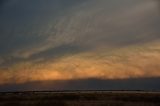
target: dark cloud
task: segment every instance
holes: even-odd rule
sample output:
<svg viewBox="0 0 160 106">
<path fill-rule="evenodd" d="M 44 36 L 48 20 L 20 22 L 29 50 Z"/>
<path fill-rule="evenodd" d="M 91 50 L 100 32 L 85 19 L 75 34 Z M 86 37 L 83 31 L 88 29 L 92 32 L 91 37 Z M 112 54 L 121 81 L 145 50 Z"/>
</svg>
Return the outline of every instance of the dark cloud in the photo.
<svg viewBox="0 0 160 106">
<path fill-rule="evenodd" d="M 1 7 L 4 3 L 8 1 L 9 0 L 0 0 L 0 5 Z"/>
<path fill-rule="evenodd" d="M 81 46 L 79 46 L 73 43 L 74 44 L 68 44 L 57 46 L 59 47 L 52 48 L 46 51 L 40 52 L 37 54 L 31 56 L 30 59 L 33 60 L 34 59 L 35 60 L 39 58 L 39 57 L 43 57 L 44 58 L 43 61 L 51 60 L 52 59 L 53 60 L 57 58 L 60 58 L 64 56 L 73 55 L 80 52 L 87 51 L 89 50 L 89 48 Z"/>
<path fill-rule="evenodd" d="M 9 67 L 9 66 L 14 64 L 14 63 L 18 64 L 17 63 L 28 61 L 38 60 L 40 57 L 44 58 L 39 61 L 35 61 L 39 63 L 48 61 L 53 60 L 55 60 L 62 57 L 67 56 L 73 55 L 80 52 L 87 51 L 90 49 L 90 48 L 79 46 L 75 44 L 64 44 L 66 45 L 61 45 L 57 47 L 49 49 L 50 50 L 40 52 L 37 54 L 35 54 L 26 59 L 22 58 L 14 57 L 3 57 L 3 58 L 5 62 L 1 63 L 0 66 L 3 67 Z"/>
<path fill-rule="evenodd" d="M 5 1 L 6 0 L 0 0 L 0 4 L 2 5 Z"/>
<path fill-rule="evenodd" d="M 70 39 L 75 38 L 77 43 L 79 43 L 79 46 L 87 46 L 89 45 L 94 47 L 97 46 L 103 46 L 105 45 L 113 47 L 120 47 L 132 45 L 142 43 L 151 42 L 160 38 L 159 33 L 159 19 L 155 15 L 156 13 L 147 12 L 147 10 L 140 14 L 135 7 L 135 11 L 133 7 L 146 2 L 132 1 L 128 1 L 124 0 L 120 2 L 116 0 L 112 1 L 101 1 L 95 8 L 91 7 L 95 11 L 99 9 L 101 2 L 108 5 L 106 7 L 102 7 L 103 11 L 95 12 L 96 16 L 92 16 L 92 13 L 87 13 L 92 17 L 89 21 L 85 14 L 85 10 L 82 9 L 75 11 L 70 8 L 74 7 L 76 10 L 75 6 L 88 1 L 82 0 L 84 1 L 77 1 L 71 0 L 67 1 L 63 0 L 45 1 L 45 3 L 43 0 L 35 1 L 16 0 L 15 2 L 7 1 L 11 5 L 7 5 L 3 8 L 7 8 L 0 19 L 1 23 L 0 28 L 0 34 L 1 32 L 0 41 L 1 39 L 0 48 L 1 48 L 0 53 L 1 56 L 8 56 L 13 55 L 14 52 L 26 49 L 26 51 L 30 51 L 34 48 L 39 48 L 45 45 L 49 45 L 47 44 L 49 38 L 54 39 L 51 48 L 45 49 L 47 50 L 43 52 L 50 52 L 50 49 L 54 47 L 56 39 L 58 40 L 62 35 L 63 39 L 60 40 L 58 46 L 64 45 L 64 43 L 68 38 Z M 65 21 L 62 25 L 57 28 L 56 25 L 60 23 L 57 21 L 57 17 L 61 18 Z M 75 18 L 74 14 L 79 12 L 83 10 L 84 14 L 76 19 Z M 74 27 L 74 23 L 80 22 L 76 27 L 82 30 L 75 30 L 69 27 Z M 90 4 L 93 2 L 89 1 L 92 2 L 85 6 L 87 11 L 92 12 L 87 6 L 96 6 Z M 138 7 L 140 11 L 144 8 L 149 8 L 151 7 L 146 7 L 142 5 L 142 7 Z M 110 21 L 106 23 L 104 22 L 107 17 Z M 86 32 L 89 28 L 94 31 L 90 32 Z M 127 10 L 127 9 L 131 9 L 127 12 L 123 12 Z M 118 10 L 122 7 L 122 11 Z M 68 10 L 69 14 L 65 14 Z M 138 21 L 133 20 L 137 18 Z M 70 33 L 74 31 L 77 33 Z M 133 14 L 128 13 L 131 11 Z M 94 28 L 93 25 L 97 25 Z M 69 41 L 70 44 L 73 41 Z M 47 53 L 51 55 L 53 53 Z M 144 16 L 148 14 L 149 16 Z M 154 17 L 149 17 L 151 15 Z M 141 21 L 141 23 L 137 22 Z M 128 7 L 131 6 L 132 8 Z M 122 12 L 120 13 L 116 12 Z"/>
<path fill-rule="evenodd" d="M 76 2 L 72 0 L 68 0 L 67 2 L 63 0 L 57 0 L 51 1 L 49 0 L 44 2 L 43 0 L 34 0 L 36 1 L 28 0 L 30 1 L 22 0 L 16 0 L 15 3 L 10 3 L 13 4 L 9 7 L 7 6 L 3 8 L 6 8 L 5 13 L 3 13 L 1 14 L 0 23 L 1 21 L 0 29 L 1 37 L 0 35 L 1 44 L 0 42 L 0 47 L 1 49 L 0 54 L 5 54 L 11 52 L 12 52 L 17 49 L 20 49 L 24 47 L 28 47 L 28 46 L 38 44 L 45 41 L 45 40 L 49 35 L 45 33 L 48 27 L 49 26 L 46 26 L 51 18 L 54 22 L 54 18 L 61 12 L 59 11 L 64 11 L 68 9 L 66 8 L 71 8 L 72 5 L 75 5 L 75 3 L 79 3 L 81 2 Z M 54 33 L 55 28 L 51 29 Z M 7 1 L 10 2 L 12 1 Z"/>
<path fill-rule="evenodd" d="M 0 23 L 1 21 L 0 30 L 0 35 L 1 33 L 0 40 L 0 57 L 2 57 L 6 62 L 11 63 L 13 63 L 9 61 L 12 61 L 16 63 L 17 60 L 23 60 L 25 59 L 20 59 L 13 56 L 12 55 L 11 53 L 13 53 L 22 49 L 27 49 L 27 51 L 31 51 L 33 47 L 34 48 L 40 48 L 45 45 L 48 45 L 47 40 L 50 35 L 54 38 L 56 31 L 56 30 L 53 25 L 49 30 L 50 32 L 47 32 L 48 28 L 48 25 L 52 20 L 51 24 L 55 24 L 57 22 L 53 20 L 55 19 L 56 21 L 55 17 L 59 17 L 59 14 L 63 13 L 73 6 L 84 2 L 84 0 L 80 1 L 68 0 L 67 2 L 64 0 L 55 0 L 51 1 L 49 0 L 44 2 L 43 0 L 37 0 L 33 1 L 31 0 L 27 1 L 23 0 L 19 0 L 13 1 L 9 0 L 7 1 L 1 1 L 1 4 L 5 2 L 7 5 L 4 6 L 4 11 L 0 13 L 1 14 Z M 48 52 L 50 52 L 52 48 L 54 49 L 52 46 L 51 48 L 49 48 Z M 35 58 L 40 54 L 42 54 L 42 52 L 38 53 L 36 57 Z M 60 40 L 59 42 L 63 45 L 63 44 Z M 52 53 L 48 53 L 52 56 Z M 64 53 L 65 55 L 65 51 L 64 49 Z M 46 51 L 44 51 L 47 55 Z M 56 49 L 57 48 L 59 47 L 54 48 Z M 41 55 L 39 55 L 39 56 L 43 56 Z"/>
<path fill-rule="evenodd" d="M 14 78 L 20 79 L 25 83 L 22 87 L 28 84 L 28 79 L 35 81 L 42 80 L 39 76 L 43 75 L 45 76 L 42 70 L 46 70 L 53 75 L 45 79 L 51 79 L 55 75 L 62 77 L 61 72 L 68 70 L 73 70 L 72 77 L 76 75 L 82 78 L 83 72 L 85 69 L 86 75 L 84 78 L 92 76 L 96 77 L 101 75 L 110 78 L 131 78 L 137 76 L 149 76 L 148 72 L 151 71 L 151 76 L 158 76 L 159 72 L 154 70 L 159 70 L 158 64 L 159 62 L 159 47 L 160 33 L 159 29 L 160 25 L 159 1 L 155 0 L 111 0 L 81 0 L 79 1 L 73 0 L 10 0 L 1 0 L 0 3 L 0 75 L 1 80 L 0 83 L 5 84 L 3 81 L 9 83 Z M 119 86 L 113 86 L 119 84 L 116 80 L 115 85 L 110 85 L 111 81 L 95 80 L 73 81 L 68 82 L 62 81 L 66 84 L 70 83 L 78 83 L 89 84 L 87 85 L 82 85 L 88 89 L 93 88 L 100 89 L 90 83 L 96 82 L 96 85 L 107 82 L 111 88 L 104 86 L 101 88 L 108 89 L 119 89 Z M 37 75 L 31 75 L 21 78 L 23 71 L 29 69 Z M 145 81 L 151 81 L 147 79 L 140 79 L 143 81 L 142 86 L 139 84 L 135 85 L 135 88 L 139 86 L 143 88 L 149 89 Z M 42 66 L 47 64 L 51 65 L 47 70 L 46 67 L 40 67 L 41 71 L 37 71 L 37 66 L 42 65 Z M 112 70 L 120 70 L 122 77 L 112 73 Z M 121 82 L 123 86 L 133 81 L 129 79 Z M 71 64 L 77 63 L 80 67 L 76 67 Z M 131 89 L 129 84 L 128 86 L 121 87 L 124 88 Z M 69 71 L 66 75 L 70 80 Z M 90 74 L 91 70 L 95 71 L 92 75 Z M 11 87 L 17 87 L 22 85 L 16 85 Z M 68 59 L 67 64 L 65 62 L 66 58 Z M 59 60 L 57 64 L 55 60 Z M 30 82 L 29 86 L 33 86 Z M 19 75 L 14 74 L 19 72 Z M 67 89 L 72 89 L 72 86 Z M 136 63 L 137 60 L 141 61 Z M 109 72 L 112 75 L 108 75 Z M 64 69 L 60 72 L 59 70 Z M 151 68 L 147 67 L 151 66 Z M 143 71 L 148 70 L 150 71 Z"/>
<path fill-rule="evenodd" d="M 42 91 L 46 90 L 50 91 L 55 90 L 136 90 L 153 91 L 159 91 L 160 87 L 159 85 L 160 79 L 160 78 L 139 78 L 135 79 L 131 79 L 115 80 L 110 80 L 92 79 L 74 80 L 51 81 L 34 82 L 30 82 L 22 84 L 8 84 L 1 86 L 0 87 L 0 91 L 5 91 L 3 92 L 12 91 Z"/>
</svg>

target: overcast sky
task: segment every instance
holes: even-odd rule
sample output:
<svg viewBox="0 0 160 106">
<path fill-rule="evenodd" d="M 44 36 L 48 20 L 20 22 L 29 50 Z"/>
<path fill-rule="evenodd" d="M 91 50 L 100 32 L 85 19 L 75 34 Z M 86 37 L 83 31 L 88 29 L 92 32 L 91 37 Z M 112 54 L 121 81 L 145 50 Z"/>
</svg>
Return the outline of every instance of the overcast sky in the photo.
<svg viewBox="0 0 160 106">
<path fill-rule="evenodd" d="M 112 81 L 117 81 L 115 84 L 120 80 L 124 81 L 123 84 L 127 81 L 125 87 L 112 86 L 116 89 L 129 89 L 130 87 L 129 83 L 135 81 L 142 79 L 142 85 L 139 89 L 157 89 L 153 85 L 160 84 L 159 80 L 160 74 L 160 4 L 158 0 L 0 0 L 0 90 L 3 91 L 6 86 L 6 89 L 15 90 L 18 86 L 22 86 L 21 90 L 29 87 L 29 90 L 36 89 L 33 85 L 42 82 L 46 83 L 46 88 L 54 89 L 53 85 L 57 88 L 55 82 L 60 81 L 63 86 L 61 89 L 70 89 L 70 86 L 65 87 L 67 81 L 78 81 L 84 90 L 87 82 L 91 80 L 91 84 L 95 82 L 95 85 L 89 84 L 86 89 L 112 89 L 104 85 Z M 135 82 L 135 86 L 132 88 L 137 90 L 139 85 Z M 101 88 L 95 87 L 102 81 Z M 50 84 L 46 82 L 51 82 L 55 84 Z M 150 82 L 146 83 L 150 78 Z"/>
</svg>

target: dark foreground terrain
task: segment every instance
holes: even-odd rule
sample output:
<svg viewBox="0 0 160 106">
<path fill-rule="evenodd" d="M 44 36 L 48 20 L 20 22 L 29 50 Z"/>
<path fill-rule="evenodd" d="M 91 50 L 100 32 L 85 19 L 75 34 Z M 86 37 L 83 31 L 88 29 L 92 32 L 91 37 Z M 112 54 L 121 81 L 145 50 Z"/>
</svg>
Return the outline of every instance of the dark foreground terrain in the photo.
<svg viewBox="0 0 160 106">
<path fill-rule="evenodd" d="M 14 92 L 0 93 L 0 106 L 160 106 L 160 93 L 156 92 L 150 92 L 122 91 L 64 91 L 62 92 Z"/>
</svg>

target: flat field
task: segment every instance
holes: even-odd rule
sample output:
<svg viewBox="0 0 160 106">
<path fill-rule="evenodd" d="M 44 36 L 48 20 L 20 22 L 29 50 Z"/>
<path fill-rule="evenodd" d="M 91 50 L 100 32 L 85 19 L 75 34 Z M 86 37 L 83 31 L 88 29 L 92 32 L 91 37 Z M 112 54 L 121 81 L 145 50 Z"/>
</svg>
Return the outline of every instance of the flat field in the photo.
<svg viewBox="0 0 160 106">
<path fill-rule="evenodd" d="M 131 91 L 65 91 L 47 92 L 43 92 L 34 91 L 30 92 L 4 92 L 0 93 L 0 106 L 160 106 L 160 93 L 158 92 L 151 92 Z"/>
</svg>

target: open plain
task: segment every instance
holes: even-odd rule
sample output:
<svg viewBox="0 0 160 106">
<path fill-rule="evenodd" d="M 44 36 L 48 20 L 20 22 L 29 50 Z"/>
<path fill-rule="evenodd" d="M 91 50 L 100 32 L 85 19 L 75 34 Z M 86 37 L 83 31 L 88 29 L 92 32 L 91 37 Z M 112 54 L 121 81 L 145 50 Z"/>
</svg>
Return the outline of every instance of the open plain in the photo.
<svg viewBox="0 0 160 106">
<path fill-rule="evenodd" d="M 53 91 L 48 92 L 42 91 L 32 91 L 28 92 L 4 92 L 0 93 L 0 106 L 160 106 L 160 93 L 158 92 L 151 92 L 133 91 L 57 91 L 51 92 Z"/>
</svg>

